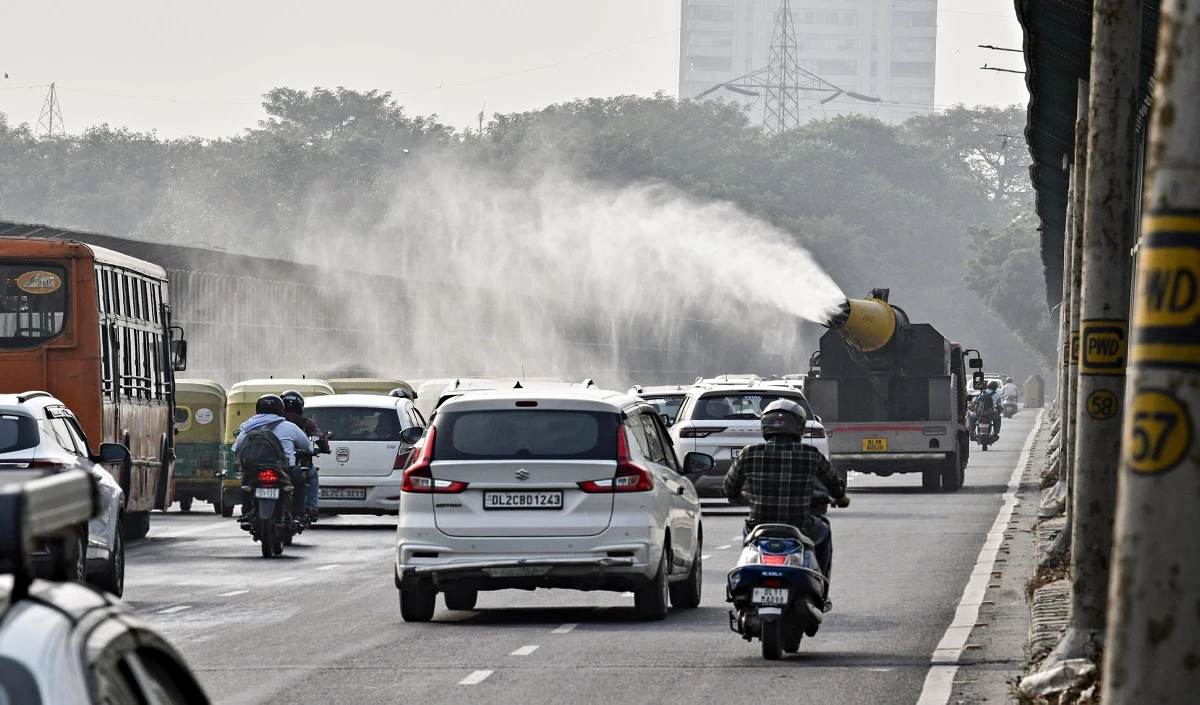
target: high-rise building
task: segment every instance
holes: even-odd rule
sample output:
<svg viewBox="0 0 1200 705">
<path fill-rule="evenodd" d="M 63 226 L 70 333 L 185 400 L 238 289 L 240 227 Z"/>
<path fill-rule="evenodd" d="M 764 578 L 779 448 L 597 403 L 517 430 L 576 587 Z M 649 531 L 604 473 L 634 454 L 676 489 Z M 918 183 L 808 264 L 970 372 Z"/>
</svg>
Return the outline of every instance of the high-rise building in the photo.
<svg viewBox="0 0 1200 705">
<path fill-rule="evenodd" d="M 909 117 L 933 112 L 937 0 L 790 0 L 800 67 L 844 90 L 882 99 L 882 103 L 865 103 L 843 95 L 822 106 L 818 93 L 803 93 L 801 99 L 801 120 L 853 113 L 873 115 L 887 122 L 901 122 Z M 681 0 L 681 23 L 679 97 L 692 99 L 707 89 L 768 65 L 773 32 L 781 0 Z M 763 97 L 741 95 L 722 89 L 709 96 L 752 104 L 751 118 L 761 122 L 764 106 Z"/>
</svg>

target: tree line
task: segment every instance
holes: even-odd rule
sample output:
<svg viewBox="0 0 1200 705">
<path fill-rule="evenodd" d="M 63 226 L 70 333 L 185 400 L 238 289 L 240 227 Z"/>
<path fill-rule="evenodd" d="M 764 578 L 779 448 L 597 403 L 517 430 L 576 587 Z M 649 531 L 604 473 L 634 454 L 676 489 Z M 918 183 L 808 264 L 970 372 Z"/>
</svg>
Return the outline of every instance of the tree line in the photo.
<svg viewBox="0 0 1200 705">
<path fill-rule="evenodd" d="M 303 225 L 315 207 L 352 227 L 378 222 L 398 193 L 409 187 L 410 160 L 451 159 L 518 177 L 547 163 L 604 184 L 667 183 L 700 200 L 725 200 L 783 229 L 809 250 L 851 297 L 877 286 L 887 287 L 915 321 L 932 322 L 948 336 L 983 351 L 989 362 L 1018 374 L 1049 368 L 1057 332 L 1048 315 L 1024 139 L 1024 108 L 958 107 L 893 126 L 862 115 L 817 120 L 780 135 L 766 135 L 738 106 L 714 101 L 680 101 L 664 95 L 582 99 L 527 112 L 495 115 L 479 130 L 455 130 L 432 117 L 411 116 L 387 92 L 316 88 L 312 92 L 278 87 L 264 96 L 265 119 L 242 134 L 220 139 L 170 139 L 103 124 L 66 137 L 36 138 L 27 124 L 13 125 L 0 113 L 0 218 L 78 228 L 159 241 L 216 245 L 262 254 Z"/>
</svg>

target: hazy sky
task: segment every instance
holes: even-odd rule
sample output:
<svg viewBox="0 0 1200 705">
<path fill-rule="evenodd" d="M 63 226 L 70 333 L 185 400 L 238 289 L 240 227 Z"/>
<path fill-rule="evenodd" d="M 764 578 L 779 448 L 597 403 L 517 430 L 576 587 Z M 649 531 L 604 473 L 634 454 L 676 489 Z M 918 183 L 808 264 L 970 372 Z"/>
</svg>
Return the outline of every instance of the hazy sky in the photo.
<svg viewBox="0 0 1200 705">
<path fill-rule="evenodd" d="M 162 137 L 232 135 L 262 119 L 260 96 L 273 87 L 343 87 L 391 91 L 410 114 L 435 114 L 456 127 L 470 126 L 486 103 L 486 113 L 527 110 L 578 97 L 676 92 L 680 0 L 212 0 L 186 3 L 157 0 L 9 0 L 0 7 L 0 76 L 0 109 L 12 123 L 37 122 L 49 82 L 56 82 L 68 132 L 104 122 L 140 130 L 156 129 Z M 1011 0 L 939 0 L 936 105 L 1026 103 L 1024 76 L 979 70 L 984 63 L 1023 70 L 1021 55 L 977 49 L 979 43 L 1020 49 L 1021 35 Z"/>
</svg>

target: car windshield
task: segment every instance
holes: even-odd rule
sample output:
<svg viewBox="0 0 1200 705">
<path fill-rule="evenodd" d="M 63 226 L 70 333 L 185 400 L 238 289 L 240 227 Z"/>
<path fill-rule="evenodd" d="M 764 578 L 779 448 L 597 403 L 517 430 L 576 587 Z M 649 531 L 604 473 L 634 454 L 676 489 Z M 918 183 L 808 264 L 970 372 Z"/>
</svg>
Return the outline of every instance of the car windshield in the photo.
<svg viewBox="0 0 1200 705">
<path fill-rule="evenodd" d="M 685 396 L 682 394 L 675 394 L 671 395 L 647 395 L 642 398 L 655 407 L 657 412 L 661 414 L 665 414 L 673 420 L 677 417 L 678 412 Z"/>
<path fill-rule="evenodd" d="M 33 347 L 57 337 L 65 328 L 67 312 L 67 287 L 65 283 L 66 272 L 62 267 L 36 263 L 0 262 L 0 348 L 18 348 Z"/>
<path fill-rule="evenodd" d="M 0 454 L 25 450 L 36 447 L 39 443 L 39 433 L 36 421 L 28 416 L 13 414 L 0 414 Z"/>
<path fill-rule="evenodd" d="M 321 431 L 332 433 L 332 438 L 336 441 L 396 441 L 403 427 L 395 408 L 345 407 L 315 407 L 309 406 L 304 414 L 314 421 Z"/>
<path fill-rule="evenodd" d="M 756 420 L 760 418 L 764 409 L 776 400 L 785 399 L 798 403 L 804 408 L 807 418 L 812 420 L 813 414 L 805 398 L 796 395 L 776 394 L 760 392 L 705 395 L 697 400 L 691 420 Z"/>
<path fill-rule="evenodd" d="M 434 460 L 503 459 L 611 459 L 616 458 L 616 432 L 619 421 L 616 413 L 558 410 L 506 409 L 501 410 L 440 413 L 434 424 L 437 431 L 434 452 Z"/>
</svg>

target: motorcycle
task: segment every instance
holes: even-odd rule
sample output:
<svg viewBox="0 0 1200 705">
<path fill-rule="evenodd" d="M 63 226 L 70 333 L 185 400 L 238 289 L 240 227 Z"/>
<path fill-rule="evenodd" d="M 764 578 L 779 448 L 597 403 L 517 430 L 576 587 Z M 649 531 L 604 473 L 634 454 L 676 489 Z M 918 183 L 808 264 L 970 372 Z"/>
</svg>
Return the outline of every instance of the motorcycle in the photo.
<svg viewBox="0 0 1200 705">
<path fill-rule="evenodd" d="M 260 543 L 262 555 L 266 559 L 282 554 L 285 545 L 290 543 L 298 528 L 293 520 L 293 508 L 295 487 L 286 469 L 281 468 L 263 467 L 254 472 L 243 489 L 252 493 L 251 513 L 241 521 L 243 529 L 248 530 L 254 540 Z"/>
<path fill-rule="evenodd" d="M 726 600 L 734 606 L 729 612 L 730 629 L 748 641 L 759 638 L 764 659 L 777 661 L 786 653 L 797 653 L 803 636 L 815 636 L 823 620 L 828 578 L 822 572 L 814 551 L 814 543 L 795 526 L 784 524 L 759 524 L 745 537 L 741 555 L 736 566 L 728 575 Z M 826 521 L 822 514 L 829 501 L 829 496 L 819 492 L 814 498 L 815 521 Z"/>
<path fill-rule="evenodd" d="M 982 414 L 978 420 L 976 426 L 976 434 L 974 440 L 981 446 L 983 451 L 987 451 L 990 445 L 994 444 L 998 439 L 998 435 L 994 434 L 993 429 L 993 420 L 991 414 Z"/>
<path fill-rule="evenodd" d="M 1014 396 L 1006 396 L 1003 401 L 1002 410 L 1005 418 L 1012 418 L 1018 410 L 1017 398 Z"/>
</svg>

